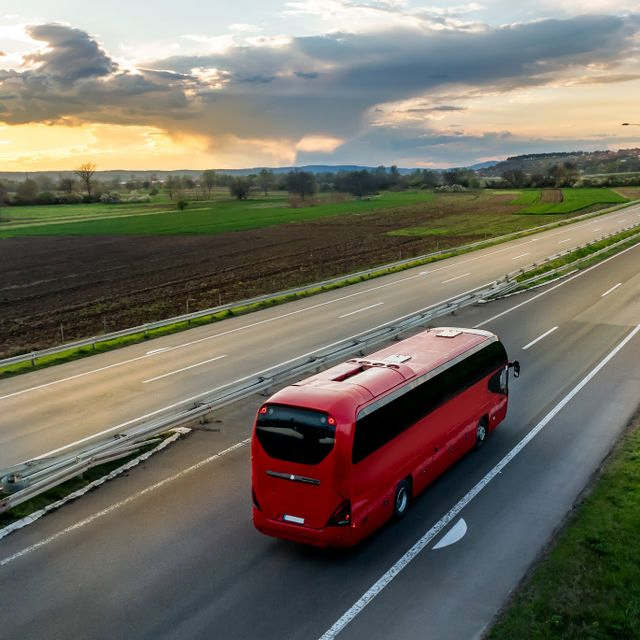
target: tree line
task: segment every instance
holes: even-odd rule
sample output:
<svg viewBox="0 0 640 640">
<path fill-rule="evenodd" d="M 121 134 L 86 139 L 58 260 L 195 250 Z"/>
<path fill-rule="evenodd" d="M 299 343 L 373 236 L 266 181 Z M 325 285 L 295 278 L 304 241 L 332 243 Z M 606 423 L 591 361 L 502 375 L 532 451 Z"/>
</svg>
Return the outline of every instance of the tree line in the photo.
<svg viewBox="0 0 640 640">
<path fill-rule="evenodd" d="M 112 204 L 120 202 L 149 202 L 153 196 L 164 193 L 182 210 L 190 200 L 212 200 L 226 190 L 232 197 L 243 200 L 256 195 L 267 195 L 273 191 L 284 191 L 305 201 L 318 192 L 332 192 L 343 193 L 362 198 L 387 190 L 426 190 L 455 191 L 484 188 L 556 188 L 578 186 L 616 186 L 640 183 L 640 176 L 622 176 L 614 174 L 589 178 L 583 177 L 574 163 L 568 161 L 551 165 L 546 170 L 529 173 L 520 168 L 507 168 L 499 176 L 488 177 L 468 168 L 456 168 L 444 171 L 417 169 L 410 173 L 401 173 L 396 166 L 348 171 L 316 173 L 298 170 L 280 174 L 265 168 L 252 175 L 236 176 L 219 171 L 207 170 L 198 176 L 171 174 L 161 179 L 152 174 L 140 180 L 134 176 L 99 179 L 96 175 L 96 165 L 90 162 L 82 164 L 73 171 L 59 175 L 57 181 L 43 173 L 20 181 L 0 182 L 0 205 L 67 204 L 100 202 Z"/>
</svg>

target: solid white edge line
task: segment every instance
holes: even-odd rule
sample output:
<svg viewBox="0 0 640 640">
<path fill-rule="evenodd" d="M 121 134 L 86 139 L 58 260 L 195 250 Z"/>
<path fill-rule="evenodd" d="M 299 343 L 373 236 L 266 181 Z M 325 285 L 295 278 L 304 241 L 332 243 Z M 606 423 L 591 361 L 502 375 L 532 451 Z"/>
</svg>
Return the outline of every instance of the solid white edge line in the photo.
<svg viewBox="0 0 640 640">
<path fill-rule="evenodd" d="M 640 325 L 637 325 L 618 345 L 549 412 L 517 445 L 429 530 L 384 574 L 350 607 L 336 623 L 321 636 L 319 640 L 333 640 L 349 623 L 353 621 L 372 600 L 430 543 L 432 539 L 458 515 L 507 465 L 577 394 L 640 330 Z"/>
<path fill-rule="evenodd" d="M 141 381 L 145 384 L 165 378 L 209 363 L 219 360 L 228 356 L 225 355 L 221 355 L 215 357 L 174 371 L 149 379 Z"/>
<path fill-rule="evenodd" d="M 77 530 L 93 522 L 103 516 L 107 515 L 147 494 L 160 488 L 169 483 L 181 478 L 190 473 L 244 446 L 250 442 L 251 438 L 248 438 L 187 468 L 132 495 L 127 498 L 112 505 L 30 546 L 6 558 L 0 560 L 0 568 L 19 558 L 48 544 L 73 531 Z"/>
<path fill-rule="evenodd" d="M 338 316 L 338 319 L 342 319 L 359 313 L 379 306 L 384 305 L 384 302 L 378 302 L 380 303 L 373 304 L 363 308 Z"/>
<path fill-rule="evenodd" d="M 558 329 L 558 326 L 555 326 L 524 346 L 523 345 L 522 350 L 526 350 Z"/>
<path fill-rule="evenodd" d="M 618 283 L 601 295 L 601 297 L 604 297 L 611 293 L 623 284 L 622 283 L 621 281 L 620 283 Z"/>
</svg>

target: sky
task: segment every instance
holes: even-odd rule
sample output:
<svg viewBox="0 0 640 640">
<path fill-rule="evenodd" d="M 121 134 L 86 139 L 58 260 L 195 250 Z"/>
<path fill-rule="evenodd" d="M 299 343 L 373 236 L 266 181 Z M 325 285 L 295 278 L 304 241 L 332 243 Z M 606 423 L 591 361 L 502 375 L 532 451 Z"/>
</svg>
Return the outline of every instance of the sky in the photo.
<svg viewBox="0 0 640 640">
<path fill-rule="evenodd" d="M 527 153 L 640 147 L 640 0 L 497 0 L 478 2 L 395 0 L 315 0 L 171 1 L 112 0 L 107 4 L 74 0 L 0 0 L 0 171 L 70 170 L 85 162 L 94 162 L 99 169 L 164 170 L 351 164 L 431 168 L 463 166 Z"/>
</svg>

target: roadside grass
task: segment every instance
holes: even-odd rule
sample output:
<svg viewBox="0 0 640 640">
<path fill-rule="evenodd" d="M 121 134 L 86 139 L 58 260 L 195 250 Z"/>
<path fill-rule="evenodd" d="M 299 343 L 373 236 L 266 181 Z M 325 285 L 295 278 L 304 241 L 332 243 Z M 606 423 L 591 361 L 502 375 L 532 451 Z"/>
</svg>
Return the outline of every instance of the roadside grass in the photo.
<svg viewBox="0 0 640 640">
<path fill-rule="evenodd" d="M 548 640 L 625 639 L 640 638 L 640 545 L 637 540 L 640 527 L 640 414 L 636 414 L 626 434 L 605 463 L 597 478 L 573 511 L 563 529 L 553 542 L 538 565 L 526 579 L 485 639 L 491 640 L 512 640 L 516 637 L 531 640 Z"/>
<path fill-rule="evenodd" d="M 596 205 L 612 205 L 626 202 L 629 200 L 611 189 L 601 188 L 577 188 L 573 189 L 562 189 L 563 201 L 558 203 L 535 202 L 527 205 L 517 213 L 521 214 L 561 214 L 580 211 Z"/>
<path fill-rule="evenodd" d="M 525 272 L 516 277 L 516 282 L 522 282 L 549 272 L 553 272 L 561 267 L 572 265 L 581 259 L 581 262 L 574 267 L 578 270 L 582 270 L 640 242 L 637 237 L 640 232 L 640 228 L 636 227 L 622 232 L 580 248 L 555 259 L 546 262 L 539 267 Z M 608 247 L 628 238 L 629 241 L 621 244 L 590 259 L 584 259 Z M 536 281 L 535 287 L 547 280 L 543 278 Z M 557 277 L 556 273 L 549 274 L 549 279 Z"/>
<path fill-rule="evenodd" d="M 0 237 L 80 235 L 87 236 L 122 235 L 151 235 L 214 234 L 260 228 L 293 222 L 299 222 L 332 216 L 368 213 L 379 209 L 402 207 L 431 201 L 434 197 L 433 193 L 426 191 L 408 192 L 386 192 L 376 197 L 335 202 L 323 202 L 324 198 L 320 198 L 311 206 L 291 208 L 283 195 L 258 198 L 242 201 L 228 199 L 214 202 L 195 201 L 185 211 L 167 210 L 166 205 L 145 204 L 129 211 L 117 208 L 123 205 L 96 205 L 95 215 L 99 215 L 101 211 L 111 211 L 108 217 L 94 217 L 90 220 L 57 220 L 49 224 L 0 225 Z M 106 210 L 97 207 L 111 207 Z M 126 215 L 112 215 L 118 212 Z"/>
</svg>

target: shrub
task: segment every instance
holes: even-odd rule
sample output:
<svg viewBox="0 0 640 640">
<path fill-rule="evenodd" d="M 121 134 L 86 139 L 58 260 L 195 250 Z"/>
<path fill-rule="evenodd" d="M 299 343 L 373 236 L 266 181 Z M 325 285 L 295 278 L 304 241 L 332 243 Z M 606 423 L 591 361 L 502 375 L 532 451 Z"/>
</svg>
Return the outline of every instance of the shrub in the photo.
<svg viewBox="0 0 640 640">
<path fill-rule="evenodd" d="M 109 192 L 102 194 L 100 198 L 100 202 L 107 204 L 115 204 L 120 202 L 121 198 L 119 193 L 115 192 Z"/>
</svg>

